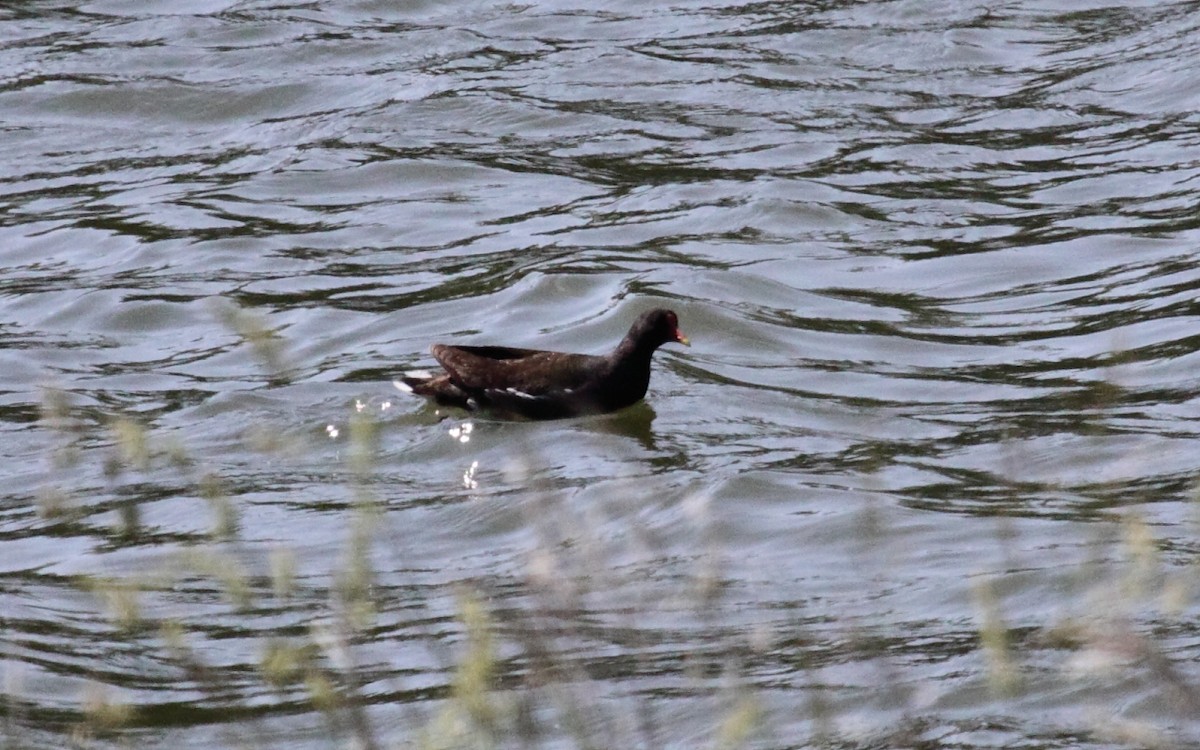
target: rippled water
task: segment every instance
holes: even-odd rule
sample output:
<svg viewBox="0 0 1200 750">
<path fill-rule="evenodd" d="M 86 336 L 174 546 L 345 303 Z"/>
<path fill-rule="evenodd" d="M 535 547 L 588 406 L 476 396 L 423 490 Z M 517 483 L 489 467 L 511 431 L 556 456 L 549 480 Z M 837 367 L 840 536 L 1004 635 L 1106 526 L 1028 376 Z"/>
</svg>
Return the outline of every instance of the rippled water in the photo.
<svg viewBox="0 0 1200 750">
<path fill-rule="evenodd" d="M 694 747 L 1119 747 L 1200 740 L 1195 505 L 1199 379 L 1200 2 L 899 2 L 583 5 L 466 3 L 23 3 L 0 8 L 0 252 L 3 259 L 0 383 L 4 494 L 0 502 L 4 737 L 15 746 L 327 747 L 349 741 L 471 745 L 463 726 L 501 728 L 501 746 Z M 611 348 L 642 309 L 672 306 L 694 346 L 660 349 L 646 403 L 606 418 L 510 424 L 439 412 L 392 389 L 399 368 L 430 365 L 429 343 L 458 341 L 598 352 Z M 464 689 L 474 634 L 491 629 L 495 727 Z"/>
</svg>

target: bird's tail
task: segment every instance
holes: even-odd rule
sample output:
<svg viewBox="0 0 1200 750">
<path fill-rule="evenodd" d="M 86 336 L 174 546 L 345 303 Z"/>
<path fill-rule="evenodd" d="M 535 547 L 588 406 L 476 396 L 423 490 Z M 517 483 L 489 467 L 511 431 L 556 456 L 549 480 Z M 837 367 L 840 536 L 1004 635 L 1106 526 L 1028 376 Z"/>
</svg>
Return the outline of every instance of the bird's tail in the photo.
<svg viewBox="0 0 1200 750">
<path fill-rule="evenodd" d="M 414 370 L 404 372 L 397 378 L 393 380 L 393 384 L 397 389 L 407 393 L 429 396 L 434 395 L 429 389 L 434 377 L 433 373 L 423 370 Z"/>
<path fill-rule="evenodd" d="M 393 384 L 398 390 L 433 399 L 438 404 L 474 410 L 478 405 L 473 397 L 453 383 L 447 374 L 435 374 L 425 371 L 416 370 L 402 373 L 400 377 L 393 380 Z"/>
</svg>

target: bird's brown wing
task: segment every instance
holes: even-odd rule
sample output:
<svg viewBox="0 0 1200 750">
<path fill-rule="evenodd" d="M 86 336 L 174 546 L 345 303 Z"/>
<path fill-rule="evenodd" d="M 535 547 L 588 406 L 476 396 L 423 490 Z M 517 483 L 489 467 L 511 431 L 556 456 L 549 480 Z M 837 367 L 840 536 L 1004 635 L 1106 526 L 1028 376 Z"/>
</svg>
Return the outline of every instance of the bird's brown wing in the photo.
<svg viewBox="0 0 1200 750">
<path fill-rule="evenodd" d="M 534 398 L 548 397 L 582 388 L 595 377 L 605 363 L 605 359 L 597 356 L 495 346 L 459 346 L 435 345 L 430 351 L 450 376 L 452 382 L 465 390 L 492 394 L 501 393 Z"/>
</svg>

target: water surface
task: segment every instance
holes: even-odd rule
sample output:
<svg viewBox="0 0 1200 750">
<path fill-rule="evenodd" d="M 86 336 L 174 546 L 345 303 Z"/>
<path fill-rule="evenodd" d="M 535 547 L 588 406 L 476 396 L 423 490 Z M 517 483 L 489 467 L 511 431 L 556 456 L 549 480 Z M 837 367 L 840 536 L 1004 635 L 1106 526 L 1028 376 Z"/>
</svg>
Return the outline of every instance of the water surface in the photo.
<svg viewBox="0 0 1200 750">
<path fill-rule="evenodd" d="M 16 746 L 328 747 L 355 738 L 388 747 L 423 741 L 463 746 L 494 730 L 501 746 L 699 747 L 1117 747 L 1195 743 L 1200 695 L 1195 617 L 1198 220 L 1200 8 L 1196 2 L 895 2 L 629 4 L 602 9 L 557 3 L 32 3 L 2 9 L 0 416 L 6 491 L 0 499 L 5 738 Z M 641 310 L 671 306 L 694 345 L 660 350 L 646 403 L 606 418 L 512 424 L 435 410 L 390 386 L 400 368 L 430 365 L 429 343 L 455 341 L 598 352 L 611 348 Z M 491 664 L 488 720 L 465 687 L 469 664 Z"/>
</svg>

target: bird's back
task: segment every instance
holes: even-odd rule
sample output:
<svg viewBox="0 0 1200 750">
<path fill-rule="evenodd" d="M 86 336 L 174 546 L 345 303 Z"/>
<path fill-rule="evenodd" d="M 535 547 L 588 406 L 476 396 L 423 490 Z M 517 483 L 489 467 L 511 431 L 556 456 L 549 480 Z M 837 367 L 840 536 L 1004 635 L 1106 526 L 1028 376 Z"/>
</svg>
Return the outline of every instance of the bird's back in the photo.
<svg viewBox="0 0 1200 750">
<path fill-rule="evenodd" d="M 437 360 L 450 375 L 452 381 L 461 388 L 471 391 L 500 391 L 515 390 L 533 396 L 582 388 L 605 371 L 606 358 L 588 355 L 494 346 L 460 346 L 436 345 L 430 349 Z"/>
</svg>

